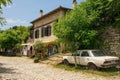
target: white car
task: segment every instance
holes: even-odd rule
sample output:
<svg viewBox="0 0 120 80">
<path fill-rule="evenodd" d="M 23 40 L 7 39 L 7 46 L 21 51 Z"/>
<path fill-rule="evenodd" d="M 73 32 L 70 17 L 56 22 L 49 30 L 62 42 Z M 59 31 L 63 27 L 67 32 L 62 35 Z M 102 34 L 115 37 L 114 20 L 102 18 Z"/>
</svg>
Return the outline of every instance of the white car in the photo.
<svg viewBox="0 0 120 80">
<path fill-rule="evenodd" d="M 75 59 L 77 63 L 77 64 L 85 66 L 88 66 L 89 69 L 106 68 L 115 67 L 119 65 L 120 65 L 120 59 L 117 57 L 113 56 L 109 56 L 105 55 L 105 53 L 103 51 L 99 50 L 78 50 L 75 56 L 63 56 L 63 62 L 66 64 L 75 64 Z"/>
</svg>

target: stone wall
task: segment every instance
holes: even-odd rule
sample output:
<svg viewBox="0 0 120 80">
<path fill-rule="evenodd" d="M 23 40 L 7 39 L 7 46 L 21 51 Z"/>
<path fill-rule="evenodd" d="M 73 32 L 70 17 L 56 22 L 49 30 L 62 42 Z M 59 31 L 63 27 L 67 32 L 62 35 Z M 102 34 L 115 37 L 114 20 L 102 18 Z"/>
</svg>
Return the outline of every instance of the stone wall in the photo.
<svg viewBox="0 0 120 80">
<path fill-rule="evenodd" d="M 113 55 L 120 55 L 120 36 L 119 29 L 117 28 L 112 27 L 108 27 L 105 31 L 106 32 L 102 32 L 105 33 L 101 36 L 103 36 L 103 40 L 105 45 L 104 51 L 105 50 L 108 52 Z"/>
</svg>

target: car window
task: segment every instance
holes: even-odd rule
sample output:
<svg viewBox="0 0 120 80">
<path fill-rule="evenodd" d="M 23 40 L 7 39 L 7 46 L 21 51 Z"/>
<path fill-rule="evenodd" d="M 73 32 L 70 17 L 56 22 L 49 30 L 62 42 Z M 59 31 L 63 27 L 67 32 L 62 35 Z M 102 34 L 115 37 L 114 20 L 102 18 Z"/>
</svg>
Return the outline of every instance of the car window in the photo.
<svg viewBox="0 0 120 80">
<path fill-rule="evenodd" d="M 87 51 L 83 51 L 81 55 L 83 57 L 89 57 L 89 53 Z"/>
<path fill-rule="evenodd" d="M 97 57 L 98 56 L 105 56 L 105 53 L 102 51 L 92 51 L 93 55 Z"/>
</svg>

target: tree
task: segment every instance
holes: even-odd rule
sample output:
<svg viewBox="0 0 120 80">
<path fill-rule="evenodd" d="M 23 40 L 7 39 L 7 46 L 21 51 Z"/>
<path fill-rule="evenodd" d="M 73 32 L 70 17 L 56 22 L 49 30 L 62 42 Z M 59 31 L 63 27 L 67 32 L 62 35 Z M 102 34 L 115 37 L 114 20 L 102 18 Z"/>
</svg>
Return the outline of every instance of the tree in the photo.
<svg viewBox="0 0 120 80">
<path fill-rule="evenodd" d="M 17 26 L 17 28 L 15 29 L 17 32 L 20 39 L 20 43 L 25 43 L 30 35 L 29 27 L 23 26 Z"/>
<path fill-rule="evenodd" d="M 97 27 L 98 26 L 110 26 L 108 25 L 112 26 L 113 25 L 120 26 L 120 0 L 86 0 L 86 2 L 83 2 L 81 6 L 85 8 L 89 14 L 90 11 L 97 11 L 99 13 L 98 17 L 96 21 L 94 21 Z"/>
<path fill-rule="evenodd" d="M 15 29 L 10 29 L 6 30 L 0 34 L 0 48 L 4 48 L 13 50 L 17 51 L 21 51 L 19 50 L 22 43 L 22 42 L 26 42 L 27 38 L 28 40 L 29 35 L 29 31 L 28 27 L 22 26 L 17 26 L 17 28 Z"/>
<path fill-rule="evenodd" d="M 4 32 L 3 31 L 0 27 L 0 33 Z"/>
<path fill-rule="evenodd" d="M 15 48 L 16 52 L 19 52 L 21 47 L 22 42 L 23 43 L 26 43 L 28 38 L 30 34 L 29 29 L 29 27 L 23 26 L 14 26 L 13 28 L 16 32 L 18 37 L 19 43 L 16 44 L 14 48 Z"/>
<path fill-rule="evenodd" d="M 80 46 L 78 47 L 83 48 L 94 48 L 98 47 L 96 46 L 98 43 L 96 39 L 98 34 L 98 32 L 94 29 L 93 25 L 93 21 L 97 18 L 97 12 L 93 11 L 88 14 L 86 10 L 83 8 L 81 8 L 81 4 L 80 6 L 76 6 L 75 9 L 67 13 L 65 17 L 60 18 L 57 23 L 54 23 L 54 33 L 58 38 L 59 39 L 62 41 L 67 43 L 68 42 L 72 42 L 81 43 L 79 44 Z"/>
<path fill-rule="evenodd" d="M 2 8 L 2 6 L 7 6 L 7 5 L 12 3 L 12 0 L 0 0 L 0 8 Z"/>
<path fill-rule="evenodd" d="M 74 10 L 68 12 L 65 16 L 66 17 L 62 17 L 58 20 L 59 21 L 53 24 L 54 28 L 54 33 L 58 38 L 61 42 L 64 42 L 69 45 L 69 47 L 67 46 L 68 47 L 70 52 L 74 53 L 77 51 L 75 50 L 82 49 L 86 49 L 90 48 L 88 49 L 98 48 L 100 47 L 99 44 L 100 43 L 97 37 L 98 37 L 98 31 L 94 29 L 94 22 L 97 18 L 99 14 L 97 11 L 91 10 L 89 13 L 83 4 L 86 4 L 84 3 L 83 3 L 79 5 L 74 8 Z M 75 65 L 76 67 L 77 62 Z M 76 62 L 76 59 L 75 60 Z"/>
<path fill-rule="evenodd" d="M 3 18 L 1 14 L 3 14 L 2 10 L 2 6 L 6 6 L 12 3 L 12 0 L 0 0 L 0 25 L 4 25 L 6 22 L 5 18 Z"/>
<path fill-rule="evenodd" d="M 1 48 L 11 49 L 14 48 L 14 47 L 19 41 L 17 34 L 13 29 L 8 29 L 10 30 L 7 30 L 0 34 L 0 42 Z"/>
</svg>

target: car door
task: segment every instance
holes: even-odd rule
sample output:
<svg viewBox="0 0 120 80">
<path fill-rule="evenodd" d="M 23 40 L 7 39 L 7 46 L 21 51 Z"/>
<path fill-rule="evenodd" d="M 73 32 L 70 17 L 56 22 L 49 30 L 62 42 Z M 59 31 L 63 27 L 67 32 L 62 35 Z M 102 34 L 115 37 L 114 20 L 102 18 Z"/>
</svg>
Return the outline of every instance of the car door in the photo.
<svg viewBox="0 0 120 80">
<path fill-rule="evenodd" d="M 70 63 L 75 64 L 75 58 L 76 60 L 78 65 L 78 63 L 80 54 L 78 53 L 76 53 L 72 55 L 69 59 Z"/>
<path fill-rule="evenodd" d="M 80 57 L 79 61 L 80 59 L 80 64 L 83 65 L 87 65 L 88 63 L 89 58 L 90 56 L 88 52 L 89 51 L 82 51 Z"/>
</svg>

